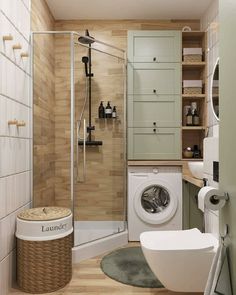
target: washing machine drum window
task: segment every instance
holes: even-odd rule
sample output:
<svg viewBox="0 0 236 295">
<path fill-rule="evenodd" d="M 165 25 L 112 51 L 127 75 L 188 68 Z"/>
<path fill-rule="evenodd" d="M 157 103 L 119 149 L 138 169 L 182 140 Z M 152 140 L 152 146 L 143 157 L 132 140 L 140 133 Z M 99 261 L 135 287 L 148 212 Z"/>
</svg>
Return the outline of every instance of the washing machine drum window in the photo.
<svg viewBox="0 0 236 295">
<path fill-rule="evenodd" d="M 143 209 L 149 213 L 156 214 L 154 213 L 159 213 L 166 209 L 170 203 L 170 197 L 168 191 L 164 188 L 160 186 L 156 185 L 154 185 L 143 191 L 141 198 L 141 202 Z"/>
<path fill-rule="evenodd" d="M 134 208 L 136 213 L 139 218 L 147 223 L 152 224 L 162 224 L 170 220 L 175 214 L 177 210 L 178 206 L 178 197 L 175 192 L 175 190 L 171 187 L 170 183 L 166 182 L 163 180 L 158 183 L 154 180 L 155 181 L 146 182 L 138 187 L 134 196 L 133 202 Z"/>
</svg>

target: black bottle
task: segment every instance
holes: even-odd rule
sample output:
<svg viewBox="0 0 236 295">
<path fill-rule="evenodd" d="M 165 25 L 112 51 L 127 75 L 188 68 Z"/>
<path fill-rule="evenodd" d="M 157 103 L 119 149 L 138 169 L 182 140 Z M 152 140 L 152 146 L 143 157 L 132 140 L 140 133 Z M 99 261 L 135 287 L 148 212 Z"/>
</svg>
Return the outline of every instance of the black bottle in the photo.
<svg viewBox="0 0 236 295">
<path fill-rule="evenodd" d="M 112 118 L 116 118 L 117 116 L 116 106 L 114 106 L 112 112 Z"/>
<path fill-rule="evenodd" d="M 193 158 L 201 158 L 201 152 L 199 148 L 198 149 L 198 145 L 194 145 L 193 150 Z"/>
<path fill-rule="evenodd" d="M 105 117 L 108 118 L 112 118 L 112 109 L 110 105 L 110 104 L 109 100 L 105 109 Z"/>
<path fill-rule="evenodd" d="M 195 109 L 193 113 L 193 125 L 195 126 L 199 126 L 200 119 L 196 109 Z"/>
<path fill-rule="evenodd" d="M 190 109 L 189 107 L 188 112 L 186 115 L 186 125 L 188 126 L 192 126 L 193 124 L 193 118 L 191 110 L 191 107 Z"/>
<path fill-rule="evenodd" d="M 103 101 L 102 100 L 98 109 L 98 117 L 101 118 L 105 118 L 105 109 L 103 105 Z"/>
</svg>

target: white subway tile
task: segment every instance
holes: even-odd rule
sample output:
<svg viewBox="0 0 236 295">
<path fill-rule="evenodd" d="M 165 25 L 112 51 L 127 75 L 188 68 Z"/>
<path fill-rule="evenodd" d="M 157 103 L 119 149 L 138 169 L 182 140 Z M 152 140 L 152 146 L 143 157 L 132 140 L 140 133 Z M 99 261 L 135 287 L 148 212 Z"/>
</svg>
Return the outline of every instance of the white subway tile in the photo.
<svg viewBox="0 0 236 295">
<path fill-rule="evenodd" d="M 4 178 L 0 178 L 0 219 L 4 217 L 5 215 L 6 217 L 7 211 L 7 207 L 6 202 L 7 198 L 6 183 L 6 179 Z"/>
<path fill-rule="evenodd" d="M 16 173 L 20 173 L 29 170 L 30 166 L 30 139 L 25 139 L 5 137 L 0 137 L 0 147 L 1 145 L 0 154 L 0 159 L 1 157 L 0 166 L 0 177 L 11 175 Z"/>
<path fill-rule="evenodd" d="M 1 2 L 1 8 L 3 12 L 10 21 L 25 38 L 29 41 L 30 33 L 30 13 L 21 0 L 9 0 L 5 1 L 5 0 Z"/>
<path fill-rule="evenodd" d="M 1 78 L 2 76 L 1 83 L 0 94 L 7 96 L 24 104 L 28 106 L 30 105 L 30 78 L 28 74 L 27 74 L 4 56 L 0 54 L 0 66 L 1 66 L 0 70 Z"/>
<path fill-rule="evenodd" d="M 16 218 L 19 213 L 23 210 L 27 209 L 31 206 L 30 202 L 12 213 L 8 215 L 4 218 L 0 220 L 0 261 L 6 257 L 15 247 L 15 238 L 16 222 Z"/>
<path fill-rule="evenodd" d="M 5 258 L 0 263 L 0 285 L 1 295 L 6 295 L 10 293 L 12 287 L 15 286 L 16 274 L 16 255 L 15 251 L 13 251 Z"/>
<path fill-rule="evenodd" d="M 31 8 L 31 0 L 22 0 L 29 11 Z"/>
</svg>

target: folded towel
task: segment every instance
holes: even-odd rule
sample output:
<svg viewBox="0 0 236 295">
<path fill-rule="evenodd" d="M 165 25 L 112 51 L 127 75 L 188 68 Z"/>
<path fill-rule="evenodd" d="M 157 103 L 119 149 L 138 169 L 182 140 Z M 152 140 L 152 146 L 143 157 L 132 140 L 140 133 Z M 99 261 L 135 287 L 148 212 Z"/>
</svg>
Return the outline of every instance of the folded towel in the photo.
<svg viewBox="0 0 236 295">
<path fill-rule="evenodd" d="M 222 243 L 221 243 L 216 252 L 209 274 L 205 290 L 204 295 L 212 295 L 217 294 L 228 295 L 232 295 L 232 291 L 230 279 L 229 267 L 227 253 L 227 247 Z"/>
</svg>

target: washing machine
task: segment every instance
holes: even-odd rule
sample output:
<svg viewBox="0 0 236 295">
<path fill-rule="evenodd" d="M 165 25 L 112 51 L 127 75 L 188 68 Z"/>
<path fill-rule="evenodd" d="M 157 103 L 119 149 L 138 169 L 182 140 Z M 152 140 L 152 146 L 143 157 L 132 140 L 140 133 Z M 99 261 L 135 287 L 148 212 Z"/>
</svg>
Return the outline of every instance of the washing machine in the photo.
<svg viewBox="0 0 236 295">
<path fill-rule="evenodd" d="M 145 231 L 170 230 L 182 230 L 182 172 L 181 167 L 158 166 L 156 167 L 129 167 L 128 172 L 128 232 L 130 241 L 139 241 L 140 234 Z"/>
</svg>

